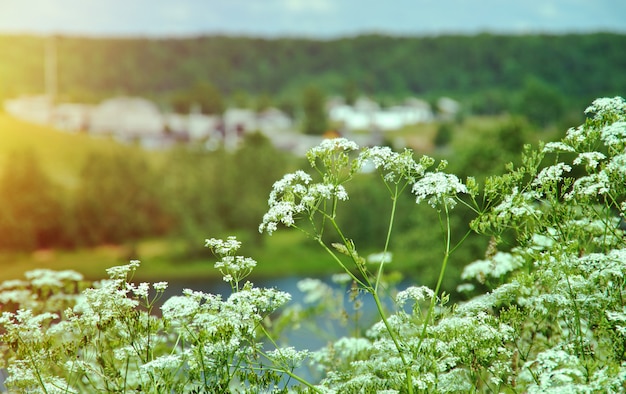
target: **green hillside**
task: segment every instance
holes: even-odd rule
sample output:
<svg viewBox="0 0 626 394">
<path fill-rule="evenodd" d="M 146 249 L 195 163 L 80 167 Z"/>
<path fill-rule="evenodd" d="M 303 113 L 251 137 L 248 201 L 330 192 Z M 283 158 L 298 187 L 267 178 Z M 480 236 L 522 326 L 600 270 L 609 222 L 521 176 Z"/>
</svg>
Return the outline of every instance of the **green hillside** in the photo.
<svg viewBox="0 0 626 394">
<path fill-rule="evenodd" d="M 76 184 L 79 173 L 88 155 L 96 152 L 100 153 L 123 152 L 145 155 L 146 153 L 139 149 L 119 144 L 109 139 L 97 138 L 83 134 L 67 133 L 48 126 L 39 125 L 19 120 L 0 112 L 0 169 L 4 169 L 9 156 L 13 153 L 18 152 L 31 151 L 35 153 L 47 175 L 55 182 L 72 189 Z"/>
</svg>

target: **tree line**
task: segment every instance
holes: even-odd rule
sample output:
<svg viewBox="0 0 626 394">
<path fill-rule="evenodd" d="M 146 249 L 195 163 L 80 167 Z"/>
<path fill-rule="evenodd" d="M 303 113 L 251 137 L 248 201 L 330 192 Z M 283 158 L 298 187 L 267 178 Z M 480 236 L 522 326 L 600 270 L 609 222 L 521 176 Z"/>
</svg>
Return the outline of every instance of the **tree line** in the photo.
<svg viewBox="0 0 626 394">
<path fill-rule="evenodd" d="M 3 61 L 0 65 L 0 96 L 9 97 L 24 93 L 38 93 L 44 90 L 44 55 L 52 44 L 56 53 L 58 92 L 62 99 L 86 101 L 119 94 L 148 96 L 171 108 L 181 105 L 181 93 L 198 94 L 197 85 L 204 86 L 205 93 L 213 89 L 232 103 L 263 106 L 271 103 L 293 108 L 293 101 L 306 87 L 314 85 L 327 94 L 339 94 L 349 99 L 360 93 L 391 99 L 409 95 L 432 96 L 446 94 L 469 100 L 477 111 L 489 111 L 510 105 L 511 93 L 522 90 L 531 79 L 547 86 L 579 107 L 594 97 L 618 95 L 626 90 L 626 75 L 621 71 L 626 68 L 626 35 L 604 33 L 554 35 L 499 35 L 491 34 L 421 37 L 404 37 L 381 35 L 367 35 L 329 40 L 286 38 L 269 39 L 226 36 L 202 36 L 187 38 L 94 38 L 59 36 L 51 38 L 27 36 L 0 36 L 0 46 L 3 50 Z M 212 111 L 219 110 L 219 103 Z"/>
</svg>

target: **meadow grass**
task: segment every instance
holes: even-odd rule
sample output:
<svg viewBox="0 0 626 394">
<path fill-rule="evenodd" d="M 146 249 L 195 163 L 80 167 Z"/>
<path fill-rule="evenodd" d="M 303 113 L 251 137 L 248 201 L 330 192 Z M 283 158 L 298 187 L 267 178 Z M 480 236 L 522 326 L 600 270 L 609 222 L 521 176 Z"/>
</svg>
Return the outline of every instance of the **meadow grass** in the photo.
<svg viewBox="0 0 626 394">
<path fill-rule="evenodd" d="M 39 125 L 16 119 L 8 114 L 0 112 L 0 169 L 4 167 L 7 159 L 13 152 L 26 151 L 33 151 L 39 159 L 42 166 L 53 181 L 67 187 L 72 188 L 76 187 L 81 169 L 89 154 L 93 152 L 108 152 L 123 151 L 129 154 L 147 154 L 137 147 L 127 146 L 122 145 L 107 137 L 98 138 L 82 133 L 71 133 L 56 129 L 50 126 Z"/>
<path fill-rule="evenodd" d="M 56 270 L 75 270 L 83 274 L 86 278 L 94 280 L 107 277 L 105 270 L 112 266 L 125 264 L 134 259 L 142 260 L 142 265 L 135 275 L 136 280 L 147 281 L 197 279 L 215 280 L 221 278 L 220 273 L 212 267 L 217 258 L 207 249 L 201 256 L 185 257 L 185 244 L 179 240 L 168 238 L 146 239 L 135 245 L 109 245 L 71 250 L 42 250 L 31 253 L 14 253 L 4 252 L 0 253 L 0 281 L 23 278 L 24 273 L 34 269 L 45 268 Z M 264 244 L 249 248 L 259 263 L 254 272 L 254 278 L 265 278 L 291 276 L 321 276 L 335 273 L 336 268 L 324 252 L 315 247 L 315 244 L 297 231 L 285 231 L 266 238 Z M 201 245 L 203 240 L 197 240 Z"/>
</svg>

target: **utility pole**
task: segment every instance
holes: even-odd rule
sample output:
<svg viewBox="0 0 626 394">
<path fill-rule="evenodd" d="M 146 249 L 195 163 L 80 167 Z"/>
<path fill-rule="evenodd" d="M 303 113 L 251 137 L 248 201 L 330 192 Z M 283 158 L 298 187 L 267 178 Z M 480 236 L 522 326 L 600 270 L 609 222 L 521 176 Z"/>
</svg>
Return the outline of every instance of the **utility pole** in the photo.
<svg viewBox="0 0 626 394">
<path fill-rule="evenodd" d="M 57 93 L 57 52 L 55 35 L 51 34 L 46 40 L 45 51 L 45 67 L 44 65 L 45 90 L 47 97 L 53 102 L 55 101 Z"/>
</svg>

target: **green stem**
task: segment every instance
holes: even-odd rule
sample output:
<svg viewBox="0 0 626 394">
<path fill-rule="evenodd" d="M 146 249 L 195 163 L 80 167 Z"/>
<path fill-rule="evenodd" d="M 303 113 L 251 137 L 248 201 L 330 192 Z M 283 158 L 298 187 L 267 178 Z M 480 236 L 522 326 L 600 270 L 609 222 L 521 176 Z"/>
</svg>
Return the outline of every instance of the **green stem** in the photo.
<svg viewBox="0 0 626 394">
<path fill-rule="evenodd" d="M 395 189 L 395 193 L 392 198 L 393 203 L 392 204 L 392 208 L 390 216 L 389 224 L 386 238 L 383 253 L 383 257 L 380 263 L 376 277 L 376 282 L 374 287 L 374 291 L 377 292 L 382 274 L 383 265 L 384 265 L 391 237 L 395 215 L 396 208 L 397 204 L 398 190 L 398 186 L 396 183 Z"/>
<path fill-rule="evenodd" d="M 47 394 L 48 392 L 44 383 L 38 367 L 35 362 L 32 350 L 22 339 L 18 333 L 18 341 L 22 343 L 22 348 L 26 348 L 28 355 L 29 360 L 35 373 L 37 379 L 40 385 L 43 392 Z"/>
<path fill-rule="evenodd" d="M 370 287 L 354 275 L 344 264 L 339 257 L 320 239 L 322 238 L 317 237 L 316 240 L 333 259 L 336 263 L 337 262 L 352 279 L 361 286 L 366 289 Z"/>
<path fill-rule="evenodd" d="M 365 270 L 361 265 L 353 249 L 334 219 L 335 218 L 330 218 L 331 223 L 341 238 L 343 243 L 350 252 L 350 256 L 367 283 L 367 285 L 357 279 L 357 283 L 361 284 L 365 290 L 372 294 L 379 314 L 383 323 L 393 342 L 397 350 L 405 369 L 408 393 L 413 394 L 412 374 L 411 367 L 404 356 L 404 352 L 396 334 L 387 320 L 383 307 L 375 287 L 372 287 L 371 283 Z M 334 256 L 337 261 L 340 261 L 335 254 L 319 240 L 326 250 L 330 252 Z M 354 275 L 340 262 L 340 264 L 350 275 L 354 277 Z"/>
<path fill-rule="evenodd" d="M 300 383 L 317 392 L 321 392 L 307 381 L 299 376 L 295 374 L 287 368 L 282 368 L 280 369 L 275 369 L 281 372 L 285 373 L 292 378 L 296 380 Z M 270 341 L 278 351 L 280 353 L 282 353 L 280 349 L 277 344 L 267 330 L 263 325 L 264 324 L 259 324 L 259 326 L 265 335 Z M 260 351 L 262 355 L 275 364 L 277 364 L 277 362 L 271 358 L 266 354 L 264 352 Z"/>
<path fill-rule="evenodd" d="M 397 338 L 397 336 L 393 329 L 387 320 L 378 294 L 374 291 L 372 294 L 379 314 L 397 350 L 405 369 L 406 378 L 408 393 L 413 394 L 412 374 L 411 367 L 404 356 L 404 353 L 402 347 Z"/>
<path fill-rule="evenodd" d="M 447 266 L 450 254 L 451 234 L 449 213 L 447 203 L 443 202 L 446 217 L 446 221 L 445 250 L 442 265 L 432 299 L 431 300 L 427 314 L 425 319 L 417 348 L 418 352 L 425 338 L 428 325 L 433 312 Z"/>
</svg>

